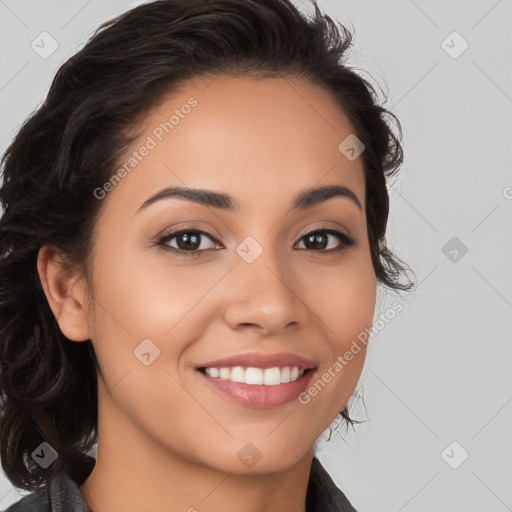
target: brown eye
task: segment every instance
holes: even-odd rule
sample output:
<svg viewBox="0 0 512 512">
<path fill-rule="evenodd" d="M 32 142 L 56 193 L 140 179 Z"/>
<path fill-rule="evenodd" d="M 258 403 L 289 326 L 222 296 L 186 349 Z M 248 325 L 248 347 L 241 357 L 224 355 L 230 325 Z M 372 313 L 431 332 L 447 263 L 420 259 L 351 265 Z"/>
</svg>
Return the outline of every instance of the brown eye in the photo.
<svg viewBox="0 0 512 512">
<path fill-rule="evenodd" d="M 165 249 L 173 252 L 181 256 L 199 256 L 201 252 L 208 250 L 210 248 L 204 246 L 203 239 L 208 238 L 214 242 L 218 243 L 216 239 L 210 233 L 196 229 L 183 229 L 166 235 L 159 240 L 158 239 L 157 245 Z M 168 244 L 171 240 L 177 239 L 176 240 L 177 247 L 174 247 Z"/>
<path fill-rule="evenodd" d="M 355 241 L 352 237 L 350 237 L 342 231 L 333 227 L 327 227 L 318 229 L 304 235 L 301 241 L 304 240 L 305 248 L 317 252 L 328 252 L 326 253 L 341 251 L 346 249 L 349 247 L 354 245 Z M 328 249 L 329 239 L 329 234 L 338 239 L 341 245 L 335 246 Z"/>
<path fill-rule="evenodd" d="M 203 243 L 204 239 L 208 238 L 217 245 L 221 243 L 211 234 L 202 230 L 188 228 L 173 232 L 165 235 L 159 239 L 156 245 L 179 256 L 192 257 L 199 256 L 204 252 L 214 248 L 215 247 L 207 247 L 208 243 Z M 320 253 L 330 253 L 342 251 L 355 244 L 355 240 L 339 229 L 332 227 L 326 227 L 317 229 L 303 236 L 300 242 L 304 241 L 305 249 Z M 329 235 L 337 239 L 339 244 L 329 248 Z M 176 246 L 169 245 L 169 241 L 176 240 Z"/>
</svg>

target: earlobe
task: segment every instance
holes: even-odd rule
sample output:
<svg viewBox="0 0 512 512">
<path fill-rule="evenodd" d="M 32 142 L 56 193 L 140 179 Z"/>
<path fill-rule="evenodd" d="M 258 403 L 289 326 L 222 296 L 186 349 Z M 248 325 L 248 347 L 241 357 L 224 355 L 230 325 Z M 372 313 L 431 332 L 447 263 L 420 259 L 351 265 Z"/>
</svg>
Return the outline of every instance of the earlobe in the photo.
<svg viewBox="0 0 512 512">
<path fill-rule="evenodd" d="M 83 286 L 77 281 L 77 277 L 74 272 L 63 268 L 61 258 L 57 251 L 49 246 L 42 246 L 39 251 L 37 261 L 37 269 L 46 298 L 63 334 L 72 341 L 84 341 L 90 339 L 90 334 L 87 319 L 86 298 Z"/>
</svg>

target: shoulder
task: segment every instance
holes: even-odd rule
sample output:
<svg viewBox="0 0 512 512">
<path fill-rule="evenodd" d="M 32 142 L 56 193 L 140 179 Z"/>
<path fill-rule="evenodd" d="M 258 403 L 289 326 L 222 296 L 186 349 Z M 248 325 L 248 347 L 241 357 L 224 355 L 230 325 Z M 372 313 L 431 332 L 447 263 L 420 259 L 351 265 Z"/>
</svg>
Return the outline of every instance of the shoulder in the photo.
<svg viewBox="0 0 512 512">
<path fill-rule="evenodd" d="M 4 512 L 52 512 L 50 502 L 46 495 L 40 492 L 34 492 L 23 497 L 19 500 L 8 507 Z"/>
<path fill-rule="evenodd" d="M 91 512 L 80 492 L 79 485 L 85 481 L 92 470 L 96 462 L 94 457 L 87 455 L 84 460 L 84 463 L 73 472 L 73 476 L 63 469 L 54 474 L 46 490 L 36 490 L 9 506 L 4 512 Z"/>
<path fill-rule="evenodd" d="M 74 478 L 66 471 L 62 469 L 56 472 L 51 479 L 46 489 L 41 489 L 35 490 L 24 496 L 19 500 L 8 507 L 4 512 L 91 512 L 84 500 L 80 492 L 79 485 L 87 478 L 95 464 L 95 457 L 87 456 L 84 461 L 84 464 L 74 472 Z"/>
<path fill-rule="evenodd" d="M 313 459 L 311 469 L 306 498 L 306 512 L 357 512 L 347 497 L 336 485 L 316 456 Z"/>
</svg>

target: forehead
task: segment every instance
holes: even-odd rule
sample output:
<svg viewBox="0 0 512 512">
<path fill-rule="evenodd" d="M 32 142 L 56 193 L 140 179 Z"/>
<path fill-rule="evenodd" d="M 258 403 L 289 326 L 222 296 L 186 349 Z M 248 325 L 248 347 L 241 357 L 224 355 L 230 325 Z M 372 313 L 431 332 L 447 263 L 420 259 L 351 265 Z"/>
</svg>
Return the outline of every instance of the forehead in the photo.
<svg viewBox="0 0 512 512">
<path fill-rule="evenodd" d="M 141 127 L 141 135 L 117 166 L 126 168 L 125 176 L 107 196 L 107 202 L 123 202 L 123 212 L 135 212 L 148 197 L 163 187 L 177 186 L 221 191 L 233 196 L 243 209 L 266 208 L 270 211 L 278 205 L 281 209 L 306 188 L 335 184 L 340 184 L 350 188 L 364 206 L 364 177 L 361 157 L 351 161 L 340 151 L 339 145 L 355 131 L 348 118 L 329 91 L 297 77 L 256 79 L 248 77 L 217 77 L 186 82 L 178 91 L 168 95 L 148 116 Z"/>
</svg>

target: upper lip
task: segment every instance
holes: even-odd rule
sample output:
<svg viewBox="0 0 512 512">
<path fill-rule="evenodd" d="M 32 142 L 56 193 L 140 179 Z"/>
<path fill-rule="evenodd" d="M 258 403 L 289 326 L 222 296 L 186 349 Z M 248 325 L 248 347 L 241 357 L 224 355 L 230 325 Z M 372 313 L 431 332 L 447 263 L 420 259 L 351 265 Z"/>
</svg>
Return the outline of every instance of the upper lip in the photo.
<svg viewBox="0 0 512 512">
<path fill-rule="evenodd" d="M 291 353 L 283 353 L 269 354 L 249 352 L 211 361 L 198 365 L 197 368 L 208 368 L 233 367 L 237 366 L 262 368 L 285 367 L 297 367 L 304 370 L 314 368 L 316 366 L 314 362 L 310 360 Z"/>
</svg>

